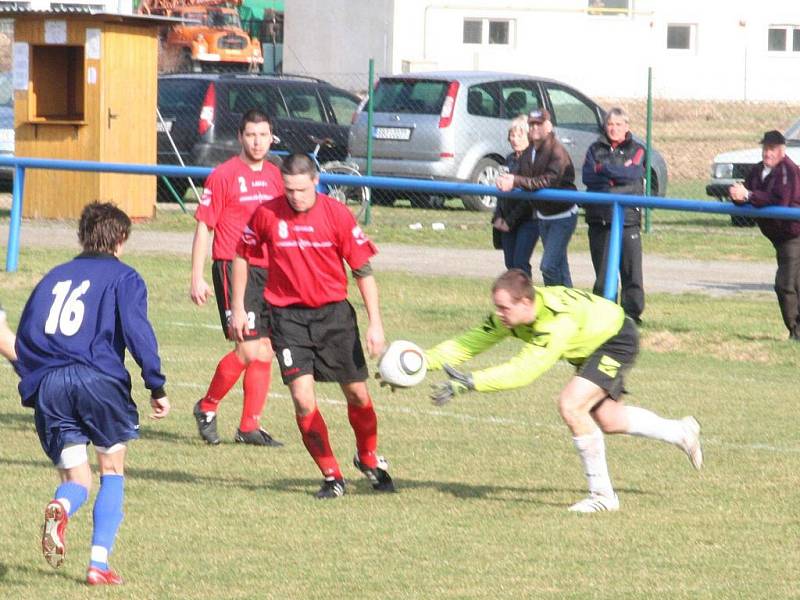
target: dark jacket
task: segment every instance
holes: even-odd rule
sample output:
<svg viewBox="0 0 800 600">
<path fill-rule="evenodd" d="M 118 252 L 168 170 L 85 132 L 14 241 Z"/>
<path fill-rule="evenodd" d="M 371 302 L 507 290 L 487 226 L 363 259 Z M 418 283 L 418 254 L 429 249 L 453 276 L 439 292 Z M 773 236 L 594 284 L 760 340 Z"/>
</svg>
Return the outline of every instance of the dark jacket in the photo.
<svg viewBox="0 0 800 600">
<path fill-rule="evenodd" d="M 743 185 L 750 191 L 749 202 L 753 207 L 782 206 L 796 208 L 800 208 L 800 168 L 786 155 L 770 172 L 762 181 L 761 174 L 764 167 L 763 162 L 759 162 L 753 167 Z M 768 219 L 764 218 L 757 221 L 762 233 L 775 244 L 800 236 L 800 221 L 796 220 Z"/>
<path fill-rule="evenodd" d="M 645 148 L 634 140 L 629 131 L 623 142 L 613 148 L 607 136 L 603 134 L 588 149 L 582 171 L 582 178 L 587 191 L 631 195 L 644 195 L 643 181 L 645 174 Z M 611 205 L 588 204 L 585 208 L 585 219 L 588 224 L 597 225 L 610 225 L 612 213 Z M 639 226 L 641 222 L 641 208 L 625 206 L 624 211 L 624 226 Z"/>
<path fill-rule="evenodd" d="M 507 198 L 498 198 L 496 208 L 492 220 L 493 221 L 498 218 L 503 218 L 512 232 L 524 222 L 535 218 L 535 214 L 533 208 L 533 204 L 529 201 Z M 519 159 L 513 151 L 506 158 L 505 164 L 508 168 L 510 173 L 515 174 L 518 169 Z"/>
<path fill-rule="evenodd" d="M 569 155 L 563 146 L 551 131 L 535 151 L 535 157 L 531 160 L 534 149 L 533 144 L 521 155 L 518 168 L 514 178 L 514 186 L 530 191 L 534 191 L 544 188 L 569 189 L 576 190 L 574 166 Z M 534 208 L 544 215 L 553 215 L 570 209 L 573 205 L 561 202 L 533 201 Z"/>
</svg>

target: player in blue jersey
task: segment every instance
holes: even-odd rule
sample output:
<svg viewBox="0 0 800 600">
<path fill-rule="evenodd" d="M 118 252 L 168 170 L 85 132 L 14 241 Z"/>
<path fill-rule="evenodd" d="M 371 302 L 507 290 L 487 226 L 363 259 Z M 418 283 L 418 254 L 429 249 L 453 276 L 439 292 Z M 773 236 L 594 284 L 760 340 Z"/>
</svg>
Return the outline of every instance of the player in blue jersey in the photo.
<svg viewBox="0 0 800 600">
<path fill-rule="evenodd" d="M 120 584 L 122 580 L 107 564 L 123 516 L 124 462 L 128 442 L 139 437 L 138 410 L 131 397 L 131 378 L 124 365 L 125 348 L 139 365 L 146 388 L 150 390 L 151 418 L 163 418 L 170 412 L 155 335 L 147 317 L 147 289 L 138 272 L 118 260 L 130 232 L 131 222 L 127 215 L 113 204 L 95 202 L 84 207 L 77 232 L 84 251 L 72 260 L 51 270 L 36 286 L 25 307 L 19 323 L 16 350 L 22 405 L 34 408 L 36 428 L 44 451 L 57 467 L 61 481 L 46 509 L 42 538 L 43 557 L 55 568 L 63 564 L 66 551 L 65 536 L 68 519 L 87 501 L 93 479 L 87 456 L 87 443 L 95 445 L 100 474 L 100 485 L 94 504 L 91 558 L 86 580 L 89 585 Z"/>
</svg>

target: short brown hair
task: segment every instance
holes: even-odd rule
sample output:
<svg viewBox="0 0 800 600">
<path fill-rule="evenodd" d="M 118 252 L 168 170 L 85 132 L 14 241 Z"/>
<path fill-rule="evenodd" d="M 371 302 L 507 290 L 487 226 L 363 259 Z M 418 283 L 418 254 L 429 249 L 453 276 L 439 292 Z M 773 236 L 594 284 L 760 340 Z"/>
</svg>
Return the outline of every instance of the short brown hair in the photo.
<svg viewBox="0 0 800 600">
<path fill-rule="evenodd" d="M 112 203 L 103 203 L 96 201 L 85 206 L 82 212 L 78 228 L 78 238 L 85 252 L 100 252 L 113 254 L 119 245 L 128 239 L 131 227 L 131 220 L 122 210 Z"/>
<path fill-rule="evenodd" d="M 317 167 L 313 160 L 307 155 L 303 153 L 293 153 L 283 160 L 280 170 L 283 175 L 308 175 L 313 179 L 318 173 Z"/>
<path fill-rule="evenodd" d="M 492 288 L 492 293 L 502 290 L 506 290 L 514 301 L 517 302 L 524 298 L 531 300 L 534 298 L 534 289 L 530 278 L 522 269 L 510 269 L 499 276 L 495 281 Z"/>
<path fill-rule="evenodd" d="M 243 134 L 247 124 L 250 123 L 255 123 L 266 122 L 270 128 L 271 133 L 273 129 L 272 122 L 269 116 L 263 111 L 259 109 L 250 109 L 242 115 L 239 125 L 238 134 Z"/>
</svg>

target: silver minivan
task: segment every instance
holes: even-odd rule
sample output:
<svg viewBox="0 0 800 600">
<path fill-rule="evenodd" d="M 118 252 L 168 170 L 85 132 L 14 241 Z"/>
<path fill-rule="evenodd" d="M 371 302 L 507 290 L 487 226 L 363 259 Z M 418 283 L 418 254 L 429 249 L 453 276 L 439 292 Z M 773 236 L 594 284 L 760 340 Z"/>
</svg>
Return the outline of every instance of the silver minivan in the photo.
<svg viewBox="0 0 800 600">
<path fill-rule="evenodd" d="M 374 90 L 373 154 L 372 175 L 492 184 L 510 149 L 507 140 L 508 121 L 520 114 L 526 114 L 537 108 L 547 108 L 551 113 L 555 132 L 570 154 L 578 175 L 577 186 L 582 187 L 579 174 L 588 148 L 602 131 L 603 108 L 578 91 L 556 80 L 499 72 L 480 72 L 434 71 L 381 77 Z M 367 143 L 367 111 L 362 108 L 350 128 L 348 141 L 350 158 L 365 172 Z M 653 195 L 664 195 L 667 181 L 666 164 L 661 156 L 652 152 Z M 462 200 L 467 209 L 489 211 L 494 209 L 496 198 L 492 196 L 464 196 Z M 389 203 L 397 194 L 375 190 L 373 198 Z M 427 199 L 427 205 L 435 205 L 437 198 Z"/>
</svg>

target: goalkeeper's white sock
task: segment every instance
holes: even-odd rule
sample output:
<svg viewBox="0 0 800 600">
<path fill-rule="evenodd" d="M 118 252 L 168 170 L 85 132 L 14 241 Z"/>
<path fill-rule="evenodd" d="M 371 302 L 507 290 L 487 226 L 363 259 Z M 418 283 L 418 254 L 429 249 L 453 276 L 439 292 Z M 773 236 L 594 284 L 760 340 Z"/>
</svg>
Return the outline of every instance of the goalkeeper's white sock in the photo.
<svg viewBox="0 0 800 600">
<path fill-rule="evenodd" d="M 581 436 L 573 437 L 573 443 L 579 454 L 587 480 L 590 493 L 614 498 L 614 493 L 607 466 L 603 433 L 597 428 L 592 434 Z"/>
<path fill-rule="evenodd" d="M 628 422 L 628 428 L 626 433 L 679 445 L 682 443 L 685 431 L 681 421 L 672 419 L 666 419 L 649 410 L 634 406 L 623 406 Z"/>
</svg>

